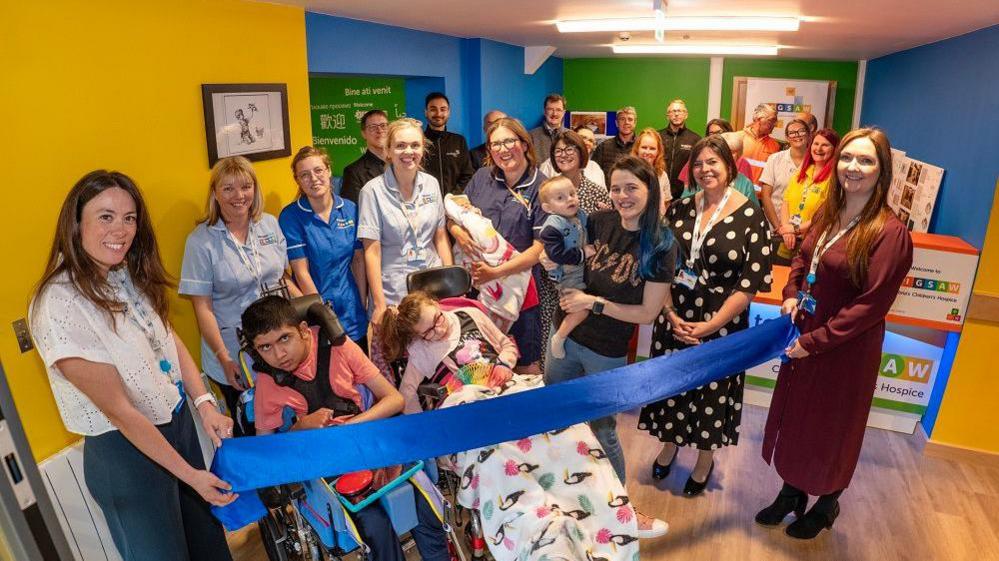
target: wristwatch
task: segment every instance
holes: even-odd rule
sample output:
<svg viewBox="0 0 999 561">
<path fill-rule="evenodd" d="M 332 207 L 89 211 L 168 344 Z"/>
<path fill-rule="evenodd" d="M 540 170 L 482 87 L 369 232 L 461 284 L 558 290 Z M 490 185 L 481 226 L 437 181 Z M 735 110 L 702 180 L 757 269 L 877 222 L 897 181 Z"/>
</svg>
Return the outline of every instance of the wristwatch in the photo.
<svg viewBox="0 0 999 561">
<path fill-rule="evenodd" d="M 601 297 L 597 297 L 594 302 L 591 310 L 594 315 L 602 315 L 606 301 L 606 300 Z"/>
<path fill-rule="evenodd" d="M 218 404 L 217 400 L 211 392 L 206 392 L 206 393 L 194 399 L 193 402 L 194 408 L 197 409 L 202 404 L 209 401 L 217 408 Z"/>
</svg>

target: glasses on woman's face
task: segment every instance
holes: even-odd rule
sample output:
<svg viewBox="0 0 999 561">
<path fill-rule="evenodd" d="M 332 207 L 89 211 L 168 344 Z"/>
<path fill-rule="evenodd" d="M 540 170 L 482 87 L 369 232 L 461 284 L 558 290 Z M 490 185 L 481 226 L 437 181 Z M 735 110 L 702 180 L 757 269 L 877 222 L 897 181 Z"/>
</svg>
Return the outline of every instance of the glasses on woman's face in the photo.
<svg viewBox="0 0 999 561">
<path fill-rule="evenodd" d="M 425 340 L 429 340 L 444 323 L 444 317 L 442 311 L 438 310 L 434 318 L 433 325 L 429 328 L 421 333 L 421 338 Z"/>
<path fill-rule="evenodd" d="M 309 180 L 314 177 L 321 178 L 325 176 L 329 171 L 325 166 L 321 166 L 312 169 L 303 171 L 296 175 L 297 179 L 302 182 Z"/>
<path fill-rule="evenodd" d="M 379 131 L 385 131 L 388 127 L 388 122 L 382 123 L 370 124 L 365 127 L 368 131 L 372 132 Z"/>
<path fill-rule="evenodd" d="M 576 149 L 573 147 L 558 147 L 554 149 L 554 154 L 556 157 L 563 156 L 567 156 L 572 155 L 576 153 Z"/>
<path fill-rule="evenodd" d="M 791 130 L 787 132 L 787 138 L 800 138 L 804 137 L 808 134 L 806 130 L 802 130 Z"/>
<path fill-rule="evenodd" d="M 490 142 L 488 146 L 492 152 L 498 152 L 504 149 L 508 150 L 512 150 L 517 144 L 521 140 L 518 138 L 510 138 L 503 140 Z"/>
</svg>

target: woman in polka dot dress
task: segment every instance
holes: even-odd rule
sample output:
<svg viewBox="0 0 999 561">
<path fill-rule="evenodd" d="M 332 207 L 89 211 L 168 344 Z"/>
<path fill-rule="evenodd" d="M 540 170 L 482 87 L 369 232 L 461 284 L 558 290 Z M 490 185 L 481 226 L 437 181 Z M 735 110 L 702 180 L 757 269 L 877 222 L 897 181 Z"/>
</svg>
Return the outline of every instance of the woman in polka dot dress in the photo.
<svg viewBox="0 0 999 561">
<path fill-rule="evenodd" d="M 667 219 L 682 249 L 682 262 L 665 306 L 653 327 L 652 356 L 659 356 L 728 334 L 748 327 L 748 307 L 756 292 L 769 289 L 771 281 L 770 236 L 765 216 L 752 202 L 729 186 L 737 173 L 735 162 L 727 145 L 721 138 L 705 137 L 691 151 L 690 169 L 702 192 L 678 201 L 668 209 Z M 664 443 L 663 449 L 653 464 L 652 477 L 658 481 L 668 475 L 679 446 L 692 446 L 698 449 L 698 459 L 684 489 L 686 495 L 695 496 L 704 491 L 714 467 L 713 455 L 715 450 L 738 442 L 743 392 L 744 371 L 726 378 L 647 406 L 641 412 L 638 425 Z"/>
</svg>

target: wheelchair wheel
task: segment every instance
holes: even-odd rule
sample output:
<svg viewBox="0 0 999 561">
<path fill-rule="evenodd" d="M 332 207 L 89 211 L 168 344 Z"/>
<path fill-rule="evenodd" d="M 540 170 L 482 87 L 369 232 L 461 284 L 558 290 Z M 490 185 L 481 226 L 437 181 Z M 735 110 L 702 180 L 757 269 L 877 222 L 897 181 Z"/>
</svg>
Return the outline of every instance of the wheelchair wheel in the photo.
<svg viewBox="0 0 999 561">
<path fill-rule="evenodd" d="M 278 522 L 272 513 L 268 512 L 268 514 L 258 521 L 258 526 L 262 542 L 269 561 L 289 561 L 288 553 L 284 546 L 287 539 L 287 535 L 284 528 Z"/>
</svg>

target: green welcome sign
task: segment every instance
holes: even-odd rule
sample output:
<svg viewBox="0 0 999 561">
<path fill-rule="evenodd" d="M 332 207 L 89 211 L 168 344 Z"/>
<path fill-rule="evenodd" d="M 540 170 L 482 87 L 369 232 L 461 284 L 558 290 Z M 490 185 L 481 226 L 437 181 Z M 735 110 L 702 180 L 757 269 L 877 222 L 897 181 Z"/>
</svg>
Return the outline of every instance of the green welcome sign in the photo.
<svg viewBox="0 0 999 561">
<path fill-rule="evenodd" d="M 386 111 L 390 121 L 405 115 L 405 80 L 400 78 L 369 76 L 339 76 L 312 76 L 309 80 L 313 141 L 313 145 L 326 149 L 333 161 L 333 175 L 342 176 L 344 168 L 363 154 L 366 148 L 361 132 L 360 120 L 365 112 L 377 108 Z"/>
</svg>

